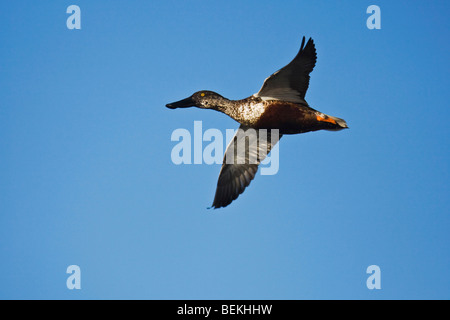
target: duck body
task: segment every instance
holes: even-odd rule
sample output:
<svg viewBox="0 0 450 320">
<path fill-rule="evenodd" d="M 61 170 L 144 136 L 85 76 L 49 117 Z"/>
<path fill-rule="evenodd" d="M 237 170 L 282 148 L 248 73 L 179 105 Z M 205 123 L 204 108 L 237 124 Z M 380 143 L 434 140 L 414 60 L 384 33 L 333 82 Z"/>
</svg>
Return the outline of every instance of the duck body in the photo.
<svg viewBox="0 0 450 320">
<path fill-rule="evenodd" d="M 215 109 L 226 114 L 241 124 L 256 129 L 278 129 L 280 134 L 297 134 L 320 130 L 339 130 L 347 128 L 344 120 L 324 114 L 304 104 L 292 102 L 276 100 L 265 100 L 260 97 L 253 96 L 240 100 L 229 100 L 222 97 L 225 101 L 221 106 L 216 105 Z"/>
</svg>

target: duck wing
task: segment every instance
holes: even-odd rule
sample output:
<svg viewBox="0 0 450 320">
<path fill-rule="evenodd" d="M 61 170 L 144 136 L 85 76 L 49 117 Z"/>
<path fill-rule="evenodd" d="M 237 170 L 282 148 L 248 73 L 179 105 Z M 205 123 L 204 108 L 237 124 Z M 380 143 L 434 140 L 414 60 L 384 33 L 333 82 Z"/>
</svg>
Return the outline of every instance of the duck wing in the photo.
<svg viewBox="0 0 450 320">
<path fill-rule="evenodd" d="M 241 125 L 226 149 L 221 170 L 219 176 L 214 200 L 212 206 L 214 208 L 226 207 L 241 194 L 254 178 L 260 164 L 275 145 L 281 137 L 281 135 L 276 134 L 270 130 L 258 130 L 242 125 Z"/>
<path fill-rule="evenodd" d="M 254 95 L 260 97 L 264 100 L 280 100 L 293 102 L 308 105 L 304 99 L 304 98 L 309 85 L 310 76 L 309 75 L 315 66 L 317 58 L 316 50 L 313 40 L 310 38 L 304 47 L 306 37 L 303 37 L 302 43 L 299 51 L 295 58 L 287 65 L 266 78 L 259 92 Z"/>
</svg>

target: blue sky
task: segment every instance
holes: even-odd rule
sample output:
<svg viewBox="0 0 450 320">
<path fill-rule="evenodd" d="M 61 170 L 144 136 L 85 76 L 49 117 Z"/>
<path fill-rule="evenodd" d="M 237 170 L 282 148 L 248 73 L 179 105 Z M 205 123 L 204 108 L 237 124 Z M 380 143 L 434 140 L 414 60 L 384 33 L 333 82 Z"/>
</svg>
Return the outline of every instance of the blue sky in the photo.
<svg viewBox="0 0 450 320">
<path fill-rule="evenodd" d="M 444 1 L 187 1 L 17 1 L 0 4 L 0 236 L 0 299 L 449 299 L 450 236 L 449 163 L 449 40 L 448 2 Z M 223 114 L 197 108 L 170 110 L 163 106 L 202 89 L 212 90 L 232 99 L 244 98 L 258 91 L 265 78 L 289 62 L 297 54 L 303 34 L 315 40 L 318 57 L 306 99 L 314 109 L 345 119 L 351 129 L 339 132 L 318 132 L 285 137 L 280 142 L 280 170 L 275 176 L 257 176 L 243 195 L 225 209 L 207 210 L 213 199 L 220 165 L 176 165 L 171 162 L 172 132 L 179 128 L 193 130 L 194 120 L 202 121 L 203 128 L 234 129 L 239 125 Z M 366 28 L 367 7 L 373 3 L 381 7 L 381 31 Z M 81 30 L 66 29 L 67 7 L 73 3 L 81 7 Z M 81 290 L 68 290 L 66 267 L 77 264 L 81 270 Z M 377 264 L 381 270 L 381 290 L 368 290 L 366 267 Z"/>
</svg>

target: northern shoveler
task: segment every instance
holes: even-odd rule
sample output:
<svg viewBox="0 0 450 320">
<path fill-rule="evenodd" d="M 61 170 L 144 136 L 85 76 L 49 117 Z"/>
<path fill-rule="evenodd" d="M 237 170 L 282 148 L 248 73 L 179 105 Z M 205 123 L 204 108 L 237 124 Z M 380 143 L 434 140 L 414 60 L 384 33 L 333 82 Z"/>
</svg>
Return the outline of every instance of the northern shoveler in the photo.
<svg viewBox="0 0 450 320">
<path fill-rule="evenodd" d="M 267 154 L 283 134 L 295 134 L 321 130 L 339 130 L 348 128 L 346 122 L 342 119 L 324 114 L 310 107 L 305 100 L 305 95 L 309 85 L 310 73 L 315 66 L 317 58 L 315 46 L 313 40 L 309 39 L 305 47 L 305 37 L 303 37 L 300 49 L 295 58 L 287 65 L 266 78 L 259 92 L 247 98 L 240 100 L 230 100 L 214 92 L 205 90 L 197 92 L 185 99 L 165 105 L 171 109 L 193 107 L 216 110 L 226 114 L 241 124 L 239 129 L 227 148 L 219 176 L 214 200 L 212 206 L 214 208 L 226 207 L 241 194 L 253 179 L 260 163 L 265 156 L 258 157 L 255 163 L 249 162 L 249 154 Z M 257 136 L 258 143 L 250 144 L 249 148 L 244 155 L 245 159 L 240 159 L 238 154 L 231 163 L 225 160 L 228 154 L 233 153 L 239 141 L 246 138 L 249 129 L 278 129 L 279 135 L 278 139 L 272 140 L 269 134 L 265 140 Z M 264 147 L 265 151 L 259 153 Z"/>
</svg>

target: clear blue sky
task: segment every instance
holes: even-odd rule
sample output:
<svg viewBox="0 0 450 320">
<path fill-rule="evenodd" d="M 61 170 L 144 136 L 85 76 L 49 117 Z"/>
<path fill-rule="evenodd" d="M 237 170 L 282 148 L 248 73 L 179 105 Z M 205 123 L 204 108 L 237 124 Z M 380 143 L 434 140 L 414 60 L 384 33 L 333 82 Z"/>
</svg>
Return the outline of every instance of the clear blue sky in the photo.
<svg viewBox="0 0 450 320">
<path fill-rule="evenodd" d="M 72 1 L 9 1 L 0 5 L 0 299 L 385 299 L 450 298 L 450 266 L 449 127 L 449 1 L 131 1 Z M 351 129 L 335 133 L 325 131 L 285 137 L 280 141 L 280 171 L 274 176 L 257 176 L 242 196 L 225 209 L 207 210 L 213 199 L 220 165 L 173 165 L 171 133 L 178 128 L 193 129 L 194 120 L 203 120 L 203 128 L 234 129 L 239 125 L 221 113 L 198 109 L 168 110 L 164 104 L 186 97 L 199 89 L 210 89 L 232 99 L 244 98 L 258 91 L 264 79 L 291 60 L 297 52 L 303 35 L 315 39 L 318 57 L 306 98 L 313 108 L 345 119 Z M 81 267 L 81 291 L 66 288 L 66 267 L 75 264 Z M 381 268 L 381 290 L 366 289 L 366 267 L 375 264 Z M 366 28 L 367 7 L 373 3 L 381 7 L 381 31 Z M 66 29 L 67 7 L 73 3 L 81 7 L 81 30 Z"/>
</svg>

